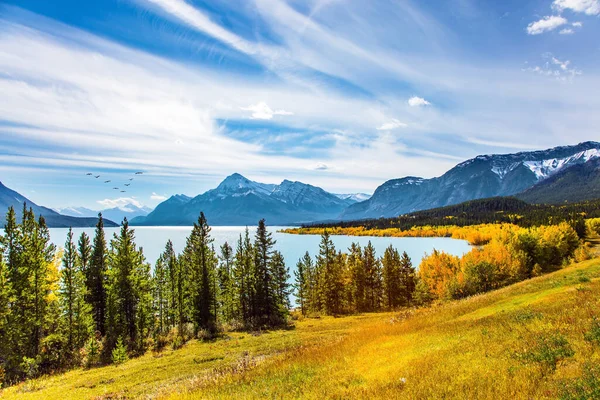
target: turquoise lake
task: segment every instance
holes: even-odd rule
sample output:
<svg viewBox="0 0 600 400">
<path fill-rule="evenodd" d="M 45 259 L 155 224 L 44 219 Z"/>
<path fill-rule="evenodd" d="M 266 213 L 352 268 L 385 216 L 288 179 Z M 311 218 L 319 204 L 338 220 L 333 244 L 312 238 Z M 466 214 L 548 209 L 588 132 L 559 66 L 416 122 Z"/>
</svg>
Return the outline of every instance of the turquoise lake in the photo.
<svg viewBox="0 0 600 400">
<path fill-rule="evenodd" d="M 371 241 L 379 256 L 383 255 L 384 250 L 391 244 L 401 252 L 405 250 L 411 258 L 414 265 L 418 266 L 425 253 L 430 253 L 435 249 L 459 256 L 471 250 L 467 242 L 448 238 L 399 238 L 340 236 L 331 236 L 337 250 L 347 251 L 352 242 L 358 242 L 362 247 Z M 187 236 L 190 234 L 192 227 L 134 227 L 137 245 L 143 248 L 147 261 L 154 265 L 169 239 L 173 242 L 176 252 L 180 252 L 185 246 Z M 285 227 L 268 227 L 269 231 L 273 233 L 273 238 L 277 241 L 275 248 L 283 254 L 287 266 L 293 271 L 298 260 L 307 251 L 314 257 L 319 251 L 320 235 L 293 235 L 276 232 Z M 215 249 L 227 241 L 234 249 L 240 234 L 244 233 L 245 227 L 213 226 L 210 234 L 214 239 Z M 68 228 L 51 228 L 50 233 L 52 242 L 58 246 L 63 247 L 66 239 Z M 75 242 L 84 231 L 93 239 L 95 228 L 73 228 Z M 114 233 L 118 233 L 119 228 L 105 228 L 107 242 L 112 238 Z M 255 227 L 250 227 L 250 233 L 253 240 Z"/>
</svg>

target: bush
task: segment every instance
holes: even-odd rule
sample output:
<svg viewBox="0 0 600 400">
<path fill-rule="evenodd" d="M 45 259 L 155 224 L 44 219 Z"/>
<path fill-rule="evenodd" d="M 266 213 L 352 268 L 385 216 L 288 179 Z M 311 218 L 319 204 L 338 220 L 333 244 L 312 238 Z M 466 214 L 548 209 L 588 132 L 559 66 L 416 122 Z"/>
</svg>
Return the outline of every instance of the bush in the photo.
<svg viewBox="0 0 600 400">
<path fill-rule="evenodd" d="M 111 354 L 111 358 L 113 363 L 117 365 L 121 364 L 127 361 L 128 360 L 128 356 L 126 346 L 124 345 L 121 337 L 120 336 L 115 347 L 112 351 Z"/>
<path fill-rule="evenodd" d="M 82 364 L 85 368 L 89 368 L 99 364 L 100 362 L 100 356 L 102 352 L 102 345 L 100 341 L 95 337 L 91 337 L 88 341 L 85 346 L 82 350 Z"/>
<path fill-rule="evenodd" d="M 570 381 L 565 382 L 560 399 L 567 400 L 600 399 L 600 368 L 598 365 L 587 362 L 584 366 L 582 376 Z"/>
<path fill-rule="evenodd" d="M 572 357 L 575 353 L 567 339 L 561 334 L 556 332 L 535 335 L 529 349 L 526 348 L 522 353 L 517 353 L 516 357 L 527 363 L 534 363 L 540 366 L 544 375 L 555 371 L 559 362 L 567 358 Z"/>
<path fill-rule="evenodd" d="M 596 345 L 600 345 L 600 321 L 596 318 L 594 318 L 592 322 L 590 330 L 584 335 L 584 339 L 589 342 Z"/>
</svg>

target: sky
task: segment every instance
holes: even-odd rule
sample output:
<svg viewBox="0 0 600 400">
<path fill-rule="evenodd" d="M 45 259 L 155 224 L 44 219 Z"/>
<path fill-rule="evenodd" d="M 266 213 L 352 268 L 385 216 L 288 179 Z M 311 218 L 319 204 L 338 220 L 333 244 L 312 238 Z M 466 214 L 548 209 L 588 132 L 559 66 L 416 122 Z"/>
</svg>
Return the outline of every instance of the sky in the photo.
<svg viewBox="0 0 600 400">
<path fill-rule="evenodd" d="M 481 154 L 518 152 L 599 139 L 600 117 L 600 0 L 435 0 L 429 1 L 387 0 L 0 0 L 0 181 L 35 202 L 50 207 L 84 206 L 95 210 L 130 203 L 152 207 L 173 194 L 199 195 L 235 172 L 262 183 L 279 183 L 285 178 L 312 184 L 334 193 L 372 192 L 384 181 L 405 176 L 437 177 L 461 161 Z"/>
</svg>

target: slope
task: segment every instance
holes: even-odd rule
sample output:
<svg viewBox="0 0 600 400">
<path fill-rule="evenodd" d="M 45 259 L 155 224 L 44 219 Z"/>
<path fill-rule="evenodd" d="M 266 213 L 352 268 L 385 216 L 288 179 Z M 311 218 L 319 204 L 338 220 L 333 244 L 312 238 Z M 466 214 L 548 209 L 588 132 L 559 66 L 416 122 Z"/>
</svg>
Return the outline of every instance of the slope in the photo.
<svg viewBox="0 0 600 400">
<path fill-rule="evenodd" d="M 594 319 L 600 306 L 600 259 L 594 259 L 490 293 L 425 309 L 337 318 L 305 319 L 296 323 L 296 329 L 258 334 L 230 333 L 215 342 L 191 342 L 179 350 L 148 354 L 118 367 L 111 366 L 87 370 L 76 370 L 60 375 L 38 379 L 5 390 L 1 393 L 4 399 L 67 398 L 259 398 L 475 398 L 486 399 L 509 398 L 521 399 L 530 398 L 594 398 L 587 390 L 600 383 L 600 352 L 594 338 Z"/>
</svg>

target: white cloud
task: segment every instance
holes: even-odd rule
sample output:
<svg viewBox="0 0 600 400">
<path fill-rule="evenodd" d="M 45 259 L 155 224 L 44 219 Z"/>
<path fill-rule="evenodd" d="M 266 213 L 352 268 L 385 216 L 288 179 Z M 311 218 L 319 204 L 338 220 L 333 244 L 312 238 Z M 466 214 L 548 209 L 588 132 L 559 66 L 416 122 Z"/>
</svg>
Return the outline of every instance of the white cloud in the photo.
<svg viewBox="0 0 600 400">
<path fill-rule="evenodd" d="M 573 22 L 572 25 L 574 27 L 582 27 L 583 25 L 583 23 L 578 21 L 579 22 Z"/>
<path fill-rule="evenodd" d="M 537 65 L 533 67 L 525 68 L 522 70 L 553 78 L 560 81 L 569 81 L 578 76 L 583 74 L 583 72 L 575 67 L 571 67 L 571 61 L 569 60 L 563 61 L 553 56 L 552 53 L 544 53 L 542 57 L 545 61 L 541 66 Z"/>
<path fill-rule="evenodd" d="M 121 208 L 125 207 L 129 205 L 133 205 L 140 208 L 143 207 L 143 204 L 134 198 L 128 198 L 122 197 L 124 198 L 106 199 L 102 200 L 98 200 L 97 203 L 101 205 L 103 209 Z"/>
<path fill-rule="evenodd" d="M 567 19 L 561 16 L 545 16 L 545 17 L 537 21 L 530 23 L 527 27 L 527 33 L 530 35 L 537 35 L 546 32 L 551 31 L 559 27 L 568 23 Z"/>
<path fill-rule="evenodd" d="M 318 163 L 314 168 L 316 170 L 322 171 L 324 170 L 328 170 L 329 168 L 330 167 L 326 164 L 322 163 Z"/>
<path fill-rule="evenodd" d="M 280 115 L 284 116 L 293 115 L 293 113 L 288 111 L 282 110 L 272 110 L 266 103 L 261 101 L 259 103 L 245 107 L 239 108 L 244 111 L 252 111 L 251 118 L 252 119 L 270 120 L 276 115 Z"/>
<path fill-rule="evenodd" d="M 569 35 L 574 34 L 574 30 L 569 28 L 563 28 L 559 33 L 559 34 L 564 35 Z"/>
<path fill-rule="evenodd" d="M 576 13 L 584 13 L 587 15 L 600 15 L 600 0 L 555 0 L 552 5 L 553 9 L 559 12 L 561 12 L 565 10 L 569 10 Z"/>
<path fill-rule="evenodd" d="M 408 125 L 396 119 L 393 119 L 388 122 L 384 123 L 380 126 L 376 128 L 377 130 L 382 131 L 394 130 L 394 129 L 407 127 Z"/>
<path fill-rule="evenodd" d="M 167 199 L 167 197 L 162 195 L 156 194 L 158 193 L 153 192 L 151 196 L 150 197 L 152 200 L 163 201 Z"/>
<path fill-rule="evenodd" d="M 413 107 L 426 106 L 431 105 L 431 103 L 423 98 L 415 96 L 412 96 L 408 101 L 409 106 Z"/>
</svg>

